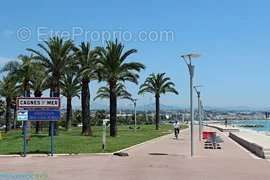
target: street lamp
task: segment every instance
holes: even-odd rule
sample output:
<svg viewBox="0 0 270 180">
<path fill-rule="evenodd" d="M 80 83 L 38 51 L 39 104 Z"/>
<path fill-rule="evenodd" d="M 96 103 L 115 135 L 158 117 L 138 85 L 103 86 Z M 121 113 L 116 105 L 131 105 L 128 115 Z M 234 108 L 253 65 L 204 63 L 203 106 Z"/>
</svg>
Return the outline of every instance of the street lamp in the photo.
<svg viewBox="0 0 270 180">
<path fill-rule="evenodd" d="M 202 120 L 201 115 L 201 101 L 200 96 L 201 98 L 201 92 L 197 89 L 203 86 L 199 85 L 196 85 L 198 86 L 194 86 L 194 88 L 196 92 L 198 99 L 198 112 L 199 126 L 199 141 L 201 141 L 202 126 L 201 121 Z"/>
<path fill-rule="evenodd" d="M 194 154 L 193 141 L 193 119 L 194 121 L 193 113 L 194 115 L 193 108 L 193 83 L 194 71 L 195 67 L 196 66 L 192 65 L 192 58 L 196 58 L 200 56 L 199 54 L 190 53 L 190 54 L 180 56 L 182 57 L 185 62 L 188 68 L 190 77 L 190 106 L 191 120 L 190 124 L 191 128 L 190 127 L 191 131 L 190 130 L 191 134 L 191 136 L 190 134 L 191 140 L 191 156 L 195 155 Z"/>
</svg>

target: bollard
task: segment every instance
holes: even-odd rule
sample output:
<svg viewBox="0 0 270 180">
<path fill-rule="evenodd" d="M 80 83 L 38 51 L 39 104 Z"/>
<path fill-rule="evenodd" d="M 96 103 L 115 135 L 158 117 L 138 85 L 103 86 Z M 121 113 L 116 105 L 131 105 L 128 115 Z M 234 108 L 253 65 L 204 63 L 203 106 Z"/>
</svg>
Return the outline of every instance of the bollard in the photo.
<svg viewBox="0 0 270 180">
<path fill-rule="evenodd" d="M 104 119 L 103 122 L 103 128 L 102 143 L 102 147 L 103 153 L 105 151 L 106 145 L 106 135 L 107 127 L 107 123 L 109 120 L 108 119 Z"/>
</svg>

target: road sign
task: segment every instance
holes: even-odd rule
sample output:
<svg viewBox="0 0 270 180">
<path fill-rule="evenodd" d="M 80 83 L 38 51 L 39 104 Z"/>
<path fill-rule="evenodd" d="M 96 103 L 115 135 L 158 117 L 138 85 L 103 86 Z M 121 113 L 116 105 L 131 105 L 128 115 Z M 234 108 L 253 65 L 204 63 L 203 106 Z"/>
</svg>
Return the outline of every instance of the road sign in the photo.
<svg viewBox="0 0 270 180">
<path fill-rule="evenodd" d="M 22 108 L 26 109 L 39 108 L 52 108 L 59 109 L 60 107 L 60 98 L 56 97 L 22 97 L 18 97 L 17 100 L 17 105 L 18 109 Z"/>
<path fill-rule="evenodd" d="M 18 110 L 17 113 L 17 120 L 20 121 L 27 121 L 28 119 L 28 111 L 26 110 Z"/>
<path fill-rule="evenodd" d="M 28 113 L 28 120 L 31 121 L 57 121 L 61 119 L 61 114 L 59 110 L 29 110 Z"/>
</svg>

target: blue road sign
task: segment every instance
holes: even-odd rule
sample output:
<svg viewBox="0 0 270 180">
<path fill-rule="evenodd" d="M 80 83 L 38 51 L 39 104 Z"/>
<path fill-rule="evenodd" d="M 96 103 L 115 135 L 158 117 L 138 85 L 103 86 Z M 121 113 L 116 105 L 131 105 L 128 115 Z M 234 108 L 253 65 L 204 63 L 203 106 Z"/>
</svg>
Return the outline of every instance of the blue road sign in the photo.
<svg viewBox="0 0 270 180">
<path fill-rule="evenodd" d="M 60 120 L 61 116 L 61 114 L 59 110 L 29 110 L 28 113 L 28 120 L 31 121 L 56 121 Z"/>
</svg>

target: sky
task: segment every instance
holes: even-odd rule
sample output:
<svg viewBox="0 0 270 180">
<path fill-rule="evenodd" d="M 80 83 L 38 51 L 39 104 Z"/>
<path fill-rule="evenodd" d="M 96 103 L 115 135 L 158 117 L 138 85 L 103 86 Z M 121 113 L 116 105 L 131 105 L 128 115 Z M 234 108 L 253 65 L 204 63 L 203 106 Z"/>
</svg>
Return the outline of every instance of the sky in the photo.
<svg viewBox="0 0 270 180">
<path fill-rule="evenodd" d="M 125 44 L 126 49 L 135 48 L 139 52 L 129 57 L 129 61 L 137 61 L 145 64 L 146 68 L 140 75 L 140 85 L 150 73 L 165 72 L 175 83 L 181 95 L 165 95 L 161 97 L 161 104 L 185 107 L 189 105 L 189 81 L 188 70 L 180 56 L 191 52 L 198 53 L 202 56 L 193 61 L 195 66 L 195 75 L 194 84 L 204 85 L 201 89 L 203 102 L 206 106 L 225 107 L 247 106 L 259 108 L 270 107 L 269 103 L 270 95 L 269 71 L 270 63 L 270 26 L 269 22 L 270 16 L 269 6 L 270 2 L 266 0 L 180 0 L 163 1 L 159 0 L 139 0 L 135 1 L 113 0 L 103 1 L 99 0 L 85 1 L 79 0 L 75 1 L 61 0 L 18 1 L 10 0 L 1 2 L 0 13 L 0 65 L 16 57 L 20 54 L 29 54 L 25 48 L 37 48 L 37 44 L 48 38 L 52 34 L 59 34 L 63 36 L 72 38 L 77 45 L 82 41 L 90 41 L 93 46 L 104 45 L 105 39 L 113 39 L 114 33 Z M 138 105 L 153 103 L 154 99 L 152 95 L 146 95 L 142 97 L 138 96 Z M 139 86 L 127 83 L 127 88 L 136 96 Z M 90 83 L 92 98 L 100 84 L 96 82 Z M 129 101 L 121 103 L 129 105 Z M 74 101 L 79 105 L 79 100 Z M 108 103 L 101 101 L 96 103 Z"/>
</svg>

